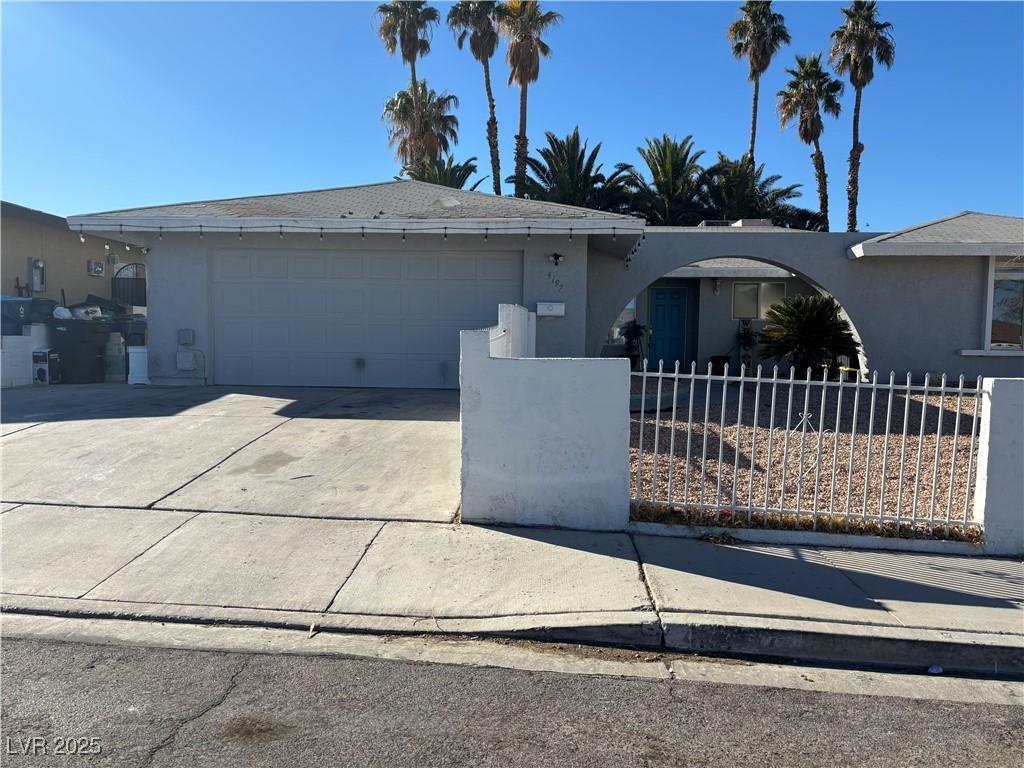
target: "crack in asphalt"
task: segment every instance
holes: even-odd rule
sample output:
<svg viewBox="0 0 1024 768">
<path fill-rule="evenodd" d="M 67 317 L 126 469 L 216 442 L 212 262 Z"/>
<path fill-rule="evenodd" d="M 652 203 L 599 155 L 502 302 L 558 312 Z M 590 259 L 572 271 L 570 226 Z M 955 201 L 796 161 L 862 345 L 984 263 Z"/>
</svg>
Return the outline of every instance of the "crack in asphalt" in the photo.
<svg viewBox="0 0 1024 768">
<path fill-rule="evenodd" d="M 188 725 L 199 720 L 212 711 L 224 704 L 236 688 L 239 676 L 246 670 L 249 664 L 250 658 L 246 656 L 238 667 L 231 675 L 225 688 L 221 695 L 216 698 L 194 715 L 179 721 L 172 728 L 169 734 L 154 747 L 148 753 L 140 764 L 140 768 L 147 768 L 152 765 L 158 753 L 165 748 L 172 744 L 181 730 Z"/>
</svg>

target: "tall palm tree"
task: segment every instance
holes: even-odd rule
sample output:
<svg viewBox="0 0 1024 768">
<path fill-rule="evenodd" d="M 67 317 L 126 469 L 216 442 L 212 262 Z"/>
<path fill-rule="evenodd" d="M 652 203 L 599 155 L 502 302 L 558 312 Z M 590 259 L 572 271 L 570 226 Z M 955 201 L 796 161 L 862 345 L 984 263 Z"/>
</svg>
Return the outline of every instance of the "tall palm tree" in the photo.
<svg viewBox="0 0 1024 768">
<path fill-rule="evenodd" d="M 400 90 L 385 103 L 381 119 L 388 124 L 389 146 L 396 148 L 396 156 L 403 165 L 417 165 L 449 153 L 451 146 L 458 143 L 458 119 L 451 111 L 460 105 L 457 96 L 443 92 L 439 94 L 429 88 L 426 81 L 421 79 L 417 82 L 416 97 L 408 90 Z"/>
<path fill-rule="evenodd" d="M 765 166 L 752 167 L 747 156 L 734 161 L 720 152 L 718 162 L 705 171 L 703 196 L 707 217 L 719 220 L 737 220 L 747 218 L 760 218 L 769 219 L 777 226 L 804 229 L 821 229 L 818 215 L 812 212 L 793 205 L 791 201 L 801 197 L 800 185 L 776 186 L 781 179 L 779 175 L 764 176 Z"/>
<path fill-rule="evenodd" d="M 704 150 L 695 150 L 692 135 L 678 140 L 665 133 L 661 138 L 648 138 L 645 145 L 637 150 L 647 167 L 650 179 L 645 178 L 642 172 L 630 166 L 619 165 L 627 174 L 626 183 L 631 195 L 630 210 L 646 219 L 649 224 L 665 226 L 696 226 L 704 217 L 704 206 L 701 197 L 704 170 L 699 163 Z"/>
<path fill-rule="evenodd" d="M 822 68 L 820 53 L 807 56 L 796 55 L 796 68 L 785 70 L 792 78 L 783 89 L 778 92 L 778 114 L 783 127 L 796 120 L 798 135 L 801 141 L 814 147 L 811 157 L 815 172 L 819 202 L 819 211 L 826 232 L 828 228 L 828 203 L 827 176 L 824 157 L 820 147 L 820 139 L 823 129 L 822 112 L 838 117 L 841 110 L 840 98 L 844 89 L 843 83 L 833 77 Z"/>
<path fill-rule="evenodd" d="M 830 53 L 830 62 L 838 75 L 848 75 L 856 93 L 853 117 L 853 136 L 849 162 L 847 227 L 849 231 L 856 231 L 860 160 L 864 147 L 860 141 L 859 126 L 863 90 L 873 79 L 875 61 L 888 69 L 893 66 L 895 51 L 894 41 L 891 34 L 892 24 L 878 20 L 876 1 L 854 0 L 850 6 L 842 9 L 844 23 L 831 34 L 832 47 Z"/>
<path fill-rule="evenodd" d="M 528 172 L 525 188 L 531 199 L 535 199 L 602 210 L 618 211 L 623 209 L 626 201 L 626 190 L 624 184 L 626 172 L 623 168 L 616 169 L 609 177 L 602 172 L 603 165 L 597 161 L 602 144 L 598 143 L 588 154 L 588 142 L 581 139 L 578 126 L 563 139 L 550 132 L 546 132 L 547 146 L 538 150 L 539 157 L 530 156 L 527 161 Z"/>
<path fill-rule="evenodd" d="M 439 13 L 423 0 L 392 0 L 377 7 L 376 11 L 379 22 L 378 34 L 390 56 L 399 51 L 403 61 L 410 66 L 410 91 L 413 99 L 413 121 L 418 123 L 420 112 L 418 101 L 420 92 L 416 71 L 416 60 L 430 52 L 431 28 L 439 22 Z M 411 132 L 414 142 L 410 149 L 414 158 L 418 161 L 422 158 L 422 154 L 415 141 L 420 132 L 415 126 Z"/>
<path fill-rule="evenodd" d="M 517 198 L 525 195 L 528 148 L 527 127 L 527 110 L 528 86 L 538 80 L 540 68 L 540 59 L 550 57 L 551 50 L 541 37 L 546 31 L 561 21 L 562 15 L 551 11 L 542 11 L 536 0 L 511 0 L 505 5 L 499 21 L 499 28 L 508 40 L 507 61 L 510 68 L 509 84 L 517 84 L 520 90 L 519 127 L 515 145 L 514 191 Z"/>
<path fill-rule="evenodd" d="M 751 165 L 755 165 L 754 156 L 756 136 L 760 76 L 767 70 L 773 57 L 782 45 L 790 43 L 790 37 L 782 15 L 774 12 L 770 1 L 749 0 L 739 9 L 742 15 L 729 26 L 727 34 L 732 46 L 733 55 L 737 58 L 747 58 L 749 65 L 749 80 L 754 83 L 749 148 L 747 157 Z"/>
<path fill-rule="evenodd" d="M 502 11 L 502 6 L 496 2 L 461 0 L 451 7 L 447 16 L 447 24 L 456 35 L 457 46 L 461 49 L 468 38 L 470 51 L 475 59 L 482 63 L 485 89 L 489 112 L 487 127 L 487 138 L 489 147 L 494 193 L 501 195 L 501 185 L 498 131 L 494 99 L 491 85 L 490 68 L 490 59 L 494 56 L 498 42 L 498 20 Z"/>
<path fill-rule="evenodd" d="M 403 168 L 403 176 L 411 179 L 440 185 L 458 189 L 463 189 L 471 176 L 477 172 L 476 157 L 471 157 L 463 162 L 456 162 L 450 154 L 444 158 L 428 159 L 417 165 L 409 165 Z M 472 192 L 488 177 L 482 177 L 469 188 Z"/>
</svg>

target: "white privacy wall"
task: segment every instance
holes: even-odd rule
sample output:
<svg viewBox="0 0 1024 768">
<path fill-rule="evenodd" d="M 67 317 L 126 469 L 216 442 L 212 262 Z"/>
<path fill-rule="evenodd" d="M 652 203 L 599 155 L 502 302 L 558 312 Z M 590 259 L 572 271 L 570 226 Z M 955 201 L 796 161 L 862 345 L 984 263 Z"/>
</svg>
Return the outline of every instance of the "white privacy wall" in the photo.
<svg viewBox="0 0 1024 768">
<path fill-rule="evenodd" d="M 986 379 L 982 383 L 982 409 L 979 435 L 974 507 L 976 517 L 982 521 L 985 539 L 985 553 L 996 555 L 1024 555 L 1024 378 Z"/>
<path fill-rule="evenodd" d="M 629 522 L 629 365 L 626 359 L 500 358 L 490 356 L 492 347 L 501 355 L 502 331 L 530 325 L 522 322 L 523 309 L 509 314 L 503 306 L 500 316 L 506 322 L 490 329 L 461 332 L 461 346 L 462 518 L 464 522 L 513 524 L 621 531 Z M 522 348 L 515 338 L 509 341 L 513 348 Z"/>
</svg>

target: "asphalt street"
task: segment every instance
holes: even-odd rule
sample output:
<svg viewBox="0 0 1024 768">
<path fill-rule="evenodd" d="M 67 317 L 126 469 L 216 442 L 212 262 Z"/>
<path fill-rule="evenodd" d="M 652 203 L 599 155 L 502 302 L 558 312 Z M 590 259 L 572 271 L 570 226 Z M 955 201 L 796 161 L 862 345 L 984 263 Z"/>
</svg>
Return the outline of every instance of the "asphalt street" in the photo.
<svg viewBox="0 0 1024 768">
<path fill-rule="evenodd" d="M 1006 766 L 1019 767 L 1024 756 L 1024 719 L 1020 706 L 858 695 L 677 680 L 650 680 L 356 658 L 182 650 L 7 638 L 2 647 L 2 764 L 12 766 L 388 766 L 498 766 L 502 768 L 556 766 Z"/>
</svg>

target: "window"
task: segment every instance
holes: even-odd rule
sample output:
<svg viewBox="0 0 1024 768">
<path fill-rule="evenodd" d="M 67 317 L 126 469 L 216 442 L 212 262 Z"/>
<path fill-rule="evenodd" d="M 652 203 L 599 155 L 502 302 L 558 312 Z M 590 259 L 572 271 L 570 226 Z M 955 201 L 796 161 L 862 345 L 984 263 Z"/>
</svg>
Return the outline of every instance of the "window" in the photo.
<svg viewBox="0 0 1024 768">
<path fill-rule="evenodd" d="M 1020 257 L 1006 260 L 994 260 L 991 301 L 991 321 L 989 329 L 989 341 L 992 349 L 1024 349 L 1024 261 Z"/>
<path fill-rule="evenodd" d="M 738 320 L 764 319 L 769 308 L 786 297 L 786 284 L 781 282 L 771 283 L 733 283 L 733 319 Z"/>
</svg>

